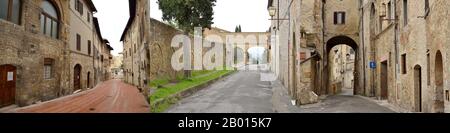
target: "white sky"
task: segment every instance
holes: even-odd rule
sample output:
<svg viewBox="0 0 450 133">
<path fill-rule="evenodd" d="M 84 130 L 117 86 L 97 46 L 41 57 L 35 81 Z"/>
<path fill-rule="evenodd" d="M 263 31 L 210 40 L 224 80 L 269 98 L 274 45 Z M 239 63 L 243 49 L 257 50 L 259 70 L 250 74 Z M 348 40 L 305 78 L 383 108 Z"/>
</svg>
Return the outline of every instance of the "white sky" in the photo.
<svg viewBox="0 0 450 133">
<path fill-rule="evenodd" d="M 241 25 L 243 32 L 263 32 L 267 31 L 270 25 L 270 21 L 268 21 L 269 17 L 267 9 L 267 0 L 217 0 L 216 6 L 214 9 L 214 23 L 213 27 L 216 27 L 230 31 L 233 31 L 237 25 Z M 98 17 L 103 37 L 109 40 L 114 49 L 113 54 L 116 55 L 121 52 L 123 48 L 120 39 L 129 17 L 128 0 L 114 0 L 114 3 L 110 0 L 92 0 L 98 11 L 94 16 Z M 150 13 L 151 17 L 161 21 L 162 14 L 157 5 L 157 0 L 150 0 L 151 2 Z"/>
</svg>

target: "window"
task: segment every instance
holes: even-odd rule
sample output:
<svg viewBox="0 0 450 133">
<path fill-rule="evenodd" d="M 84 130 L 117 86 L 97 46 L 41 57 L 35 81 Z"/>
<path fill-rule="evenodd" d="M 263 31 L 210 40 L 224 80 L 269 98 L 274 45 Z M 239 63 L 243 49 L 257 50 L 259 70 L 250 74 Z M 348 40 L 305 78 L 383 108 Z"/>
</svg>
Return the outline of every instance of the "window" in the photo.
<svg viewBox="0 0 450 133">
<path fill-rule="evenodd" d="M 46 0 L 42 2 L 41 6 L 42 10 L 40 18 L 41 26 L 41 30 L 42 34 L 46 35 L 53 38 L 58 38 L 58 25 L 59 19 L 57 11 L 53 4 Z"/>
<path fill-rule="evenodd" d="M 446 92 L 446 100 L 449 101 L 450 101 L 450 95 L 449 90 L 444 91 Z"/>
<path fill-rule="evenodd" d="M 130 47 L 129 50 L 129 56 L 131 56 L 132 51 Z"/>
<path fill-rule="evenodd" d="M 83 16 L 83 4 L 80 0 L 76 0 L 75 3 L 75 10 L 79 12 L 81 16 L 82 14 Z"/>
<path fill-rule="evenodd" d="M 404 21 L 404 25 L 405 27 L 408 23 L 408 0 L 403 0 L 403 11 Z"/>
<path fill-rule="evenodd" d="M 345 24 L 345 19 L 346 15 L 345 17 L 346 13 L 344 12 L 335 12 L 334 15 L 334 24 L 337 25 Z"/>
<path fill-rule="evenodd" d="M 392 17 L 392 7 L 391 2 L 388 2 L 387 7 L 387 11 L 388 9 L 387 14 L 387 18 L 389 22 L 391 21 Z"/>
<path fill-rule="evenodd" d="M 425 16 L 429 16 L 428 15 L 430 11 L 430 9 L 429 0 L 425 0 Z"/>
<path fill-rule="evenodd" d="M 81 51 L 81 37 L 78 33 L 76 36 L 76 49 L 79 51 Z"/>
<path fill-rule="evenodd" d="M 101 62 L 105 61 L 104 60 L 104 56 L 102 54 L 101 56 Z"/>
<path fill-rule="evenodd" d="M 401 62 L 402 74 L 407 74 L 407 70 L 406 59 L 406 54 L 403 54 L 401 57 Z"/>
<path fill-rule="evenodd" d="M 0 19 L 3 19 L 12 22 L 16 24 L 20 24 L 21 8 L 21 1 L 19 0 L 0 0 Z"/>
<path fill-rule="evenodd" d="M 134 53 L 136 53 L 137 52 L 136 45 L 135 43 L 134 45 Z"/>
<path fill-rule="evenodd" d="M 88 40 L 88 55 L 91 55 L 91 42 L 92 41 Z"/>
<path fill-rule="evenodd" d="M 91 19 L 90 15 L 91 17 L 90 13 L 87 13 L 87 21 L 90 22 L 90 17 Z"/>
<path fill-rule="evenodd" d="M 44 61 L 44 79 L 51 79 L 53 75 L 52 76 L 53 66 L 54 60 L 49 58 L 45 58 Z"/>
</svg>

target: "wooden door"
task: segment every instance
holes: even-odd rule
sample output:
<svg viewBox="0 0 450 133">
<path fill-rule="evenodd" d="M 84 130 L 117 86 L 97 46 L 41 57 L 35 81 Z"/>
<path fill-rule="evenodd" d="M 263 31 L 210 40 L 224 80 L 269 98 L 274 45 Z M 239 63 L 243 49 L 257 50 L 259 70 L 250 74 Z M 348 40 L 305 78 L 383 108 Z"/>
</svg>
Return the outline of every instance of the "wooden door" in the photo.
<svg viewBox="0 0 450 133">
<path fill-rule="evenodd" d="M 15 67 L 11 65 L 1 65 L 0 68 L 0 107 L 11 105 L 15 103 L 16 79 L 16 67 Z"/>
<path fill-rule="evenodd" d="M 380 85 L 381 89 L 381 99 L 388 99 L 388 86 L 389 82 L 388 77 L 388 66 L 387 61 L 381 63 L 381 70 L 380 79 L 381 77 L 380 81 L 381 81 Z"/>
</svg>

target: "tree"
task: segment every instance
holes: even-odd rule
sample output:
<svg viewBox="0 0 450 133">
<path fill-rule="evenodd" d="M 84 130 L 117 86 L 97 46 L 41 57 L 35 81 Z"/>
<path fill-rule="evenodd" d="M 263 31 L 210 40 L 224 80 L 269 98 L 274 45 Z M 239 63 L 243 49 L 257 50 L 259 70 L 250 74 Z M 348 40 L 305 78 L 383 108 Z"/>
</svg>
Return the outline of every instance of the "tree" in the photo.
<svg viewBox="0 0 450 133">
<path fill-rule="evenodd" d="M 162 20 L 170 22 L 175 22 L 179 28 L 185 32 L 185 33 L 189 33 L 193 32 L 194 28 L 197 27 L 207 28 L 210 29 L 213 22 L 213 8 L 215 5 L 216 0 L 158 0 L 159 9 L 161 9 L 162 13 Z"/>
<path fill-rule="evenodd" d="M 162 13 L 162 20 L 170 22 L 175 22 L 178 28 L 184 31 L 184 35 L 188 35 L 193 32 L 195 27 L 201 27 L 202 29 L 206 28 L 211 29 L 211 25 L 213 24 L 213 13 L 214 15 L 213 7 L 215 6 L 216 0 L 158 0 L 159 9 L 161 9 Z M 191 77 L 191 70 L 185 70 L 185 77 Z"/>
<path fill-rule="evenodd" d="M 235 31 L 237 33 L 242 32 L 241 25 L 237 25 L 239 26 L 236 26 Z"/>
<path fill-rule="evenodd" d="M 242 29 L 240 24 L 238 28 L 240 33 L 241 31 L 242 33 Z"/>
</svg>

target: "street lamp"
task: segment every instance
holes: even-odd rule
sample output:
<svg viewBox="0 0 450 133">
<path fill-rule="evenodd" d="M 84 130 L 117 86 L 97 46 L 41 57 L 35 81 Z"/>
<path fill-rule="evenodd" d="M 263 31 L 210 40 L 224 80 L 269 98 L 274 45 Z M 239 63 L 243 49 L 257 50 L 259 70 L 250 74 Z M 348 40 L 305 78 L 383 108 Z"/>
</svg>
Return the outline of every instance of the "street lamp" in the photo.
<svg viewBox="0 0 450 133">
<path fill-rule="evenodd" d="M 269 15 L 273 18 L 275 16 L 276 12 L 277 12 L 275 7 L 274 6 L 270 6 L 272 7 L 269 7 L 268 11 L 269 9 Z"/>
<path fill-rule="evenodd" d="M 272 18 L 268 20 L 276 20 L 277 22 L 277 26 L 276 28 L 279 28 L 280 24 L 280 20 L 290 20 L 289 18 L 285 18 L 281 19 L 278 17 L 280 17 L 279 12 L 280 14 L 279 10 L 280 9 L 273 6 L 271 6 L 268 8 L 269 14 L 271 17 Z M 274 17 L 278 12 L 278 15 L 276 19 L 274 19 Z M 273 28 L 275 29 L 275 27 Z"/>
</svg>

